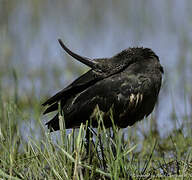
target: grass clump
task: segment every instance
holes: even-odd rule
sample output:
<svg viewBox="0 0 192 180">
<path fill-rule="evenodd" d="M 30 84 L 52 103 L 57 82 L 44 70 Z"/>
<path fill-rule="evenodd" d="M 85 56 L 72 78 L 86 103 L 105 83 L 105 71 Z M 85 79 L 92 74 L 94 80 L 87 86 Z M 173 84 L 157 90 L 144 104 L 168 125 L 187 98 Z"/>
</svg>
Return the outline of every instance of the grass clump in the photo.
<svg viewBox="0 0 192 180">
<path fill-rule="evenodd" d="M 82 124 L 79 129 L 68 131 L 63 127 L 57 137 L 54 133 L 50 133 L 45 130 L 41 122 L 40 106 L 36 105 L 36 112 L 34 121 L 36 122 L 35 127 L 41 130 L 40 132 L 30 129 L 39 135 L 33 134 L 23 134 L 27 132 L 21 128 L 23 123 L 26 123 L 25 118 L 29 118 L 20 107 L 24 107 L 10 100 L 1 101 L 0 128 L 0 177 L 4 179 L 93 179 L 136 179 L 141 178 L 148 179 L 166 177 L 171 177 L 173 178 L 180 177 L 184 178 L 191 177 L 192 171 L 191 134 L 183 134 L 183 129 L 175 129 L 166 137 L 161 137 L 152 127 L 151 123 L 153 123 L 154 119 L 148 119 L 149 129 L 148 135 L 139 135 L 135 132 L 140 130 L 137 126 L 142 126 L 142 123 L 133 127 L 121 130 L 114 126 L 110 129 L 105 129 L 102 125 L 102 117 L 98 116 L 101 122 L 97 130 L 90 128 L 90 131 L 94 134 L 90 144 L 89 152 L 86 151 L 87 142 L 85 138 L 85 134 L 87 126 Z M 59 121 L 63 122 L 63 117 L 61 113 Z"/>
</svg>

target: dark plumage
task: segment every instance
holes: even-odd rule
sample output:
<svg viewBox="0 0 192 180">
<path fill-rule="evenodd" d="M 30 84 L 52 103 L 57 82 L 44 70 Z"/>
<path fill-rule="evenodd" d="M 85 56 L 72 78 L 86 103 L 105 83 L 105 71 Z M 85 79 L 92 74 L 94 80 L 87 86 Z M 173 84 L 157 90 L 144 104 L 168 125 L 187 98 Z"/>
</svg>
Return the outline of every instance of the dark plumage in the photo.
<svg viewBox="0 0 192 180">
<path fill-rule="evenodd" d="M 49 105 L 44 113 L 44 114 L 58 110 L 58 102 L 61 101 L 61 107 L 63 111 L 65 120 L 65 128 L 75 128 L 79 127 L 81 123 L 86 123 L 86 120 L 92 119 L 92 126 L 97 127 L 98 123 L 94 115 L 97 105 L 102 113 L 104 124 L 107 128 L 112 126 L 109 110 L 112 106 L 114 122 L 118 127 L 123 128 L 131 125 L 149 115 L 152 111 L 156 103 L 161 85 L 163 69 L 160 64 L 158 56 L 150 49 L 146 48 L 128 48 L 110 58 L 94 59 L 85 58 L 76 54 L 71 51 L 59 39 L 59 43 L 66 52 L 79 61 L 85 64 L 91 68 L 88 72 L 82 75 L 71 84 L 46 101 L 43 106 Z M 59 126 L 58 113 L 56 116 L 47 123 L 49 130 L 59 130 Z"/>
</svg>

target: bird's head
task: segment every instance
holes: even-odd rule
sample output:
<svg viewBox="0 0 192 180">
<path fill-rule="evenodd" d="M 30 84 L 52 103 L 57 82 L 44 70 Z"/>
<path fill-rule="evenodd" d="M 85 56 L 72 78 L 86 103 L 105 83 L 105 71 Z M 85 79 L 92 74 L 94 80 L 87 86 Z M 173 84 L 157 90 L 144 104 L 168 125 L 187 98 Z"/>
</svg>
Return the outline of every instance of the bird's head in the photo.
<svg viewBox="0 0 192 180">
<path fill-rule="evenodd" d="M 144 63 L 148 63 L 153 62 L 152 64 L 158 67 L 163 74 L 164 72 L 163 67 L 160 65 L 159 58 L 152 50 L 148 48 L 138 47 L 133 47 L 135 48 L 130 48 L 126 49 L 121 52 L 117 54 L 113 57 L 111 58 L 113 62 L 114 63 L 127 64 L 124 66 L 129 66 L 134 63 L 139 63 L 137 64 Z"/>
</svg>

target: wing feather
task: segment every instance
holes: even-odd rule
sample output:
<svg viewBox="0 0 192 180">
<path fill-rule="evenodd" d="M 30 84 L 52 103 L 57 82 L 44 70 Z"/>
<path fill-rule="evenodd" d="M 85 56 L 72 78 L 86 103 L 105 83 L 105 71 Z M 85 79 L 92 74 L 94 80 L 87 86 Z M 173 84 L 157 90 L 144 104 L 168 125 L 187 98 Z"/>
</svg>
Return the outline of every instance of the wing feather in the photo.
<svg viewBox="0 0 192 180">
<path fill-rule="evenodd" d="M 76 127 L 88 120 L 94 111 L 95 107 L 98 105 L 99 109 L 105 114 L 107 114 L 112 106 L 114 106 L 114 118 L 118 120 L 120 116 L 128 113 L 132 113 L 136 112 L 138 108 L 140 108 L 142 101 L 143 94 L 140 92 L 141 84 L 138 79 L 128 78 L 127 77 L 119 79 L 118 75 L 114 75 L 114 76 L 104 79 L 91 86 L 82 92 L 77 95 L 76 97 L 71 99 L 64 107 L 64 112 L 66 123 L 68 126 L 68 128 L 73 128 L 73 124 Z M 105 119 L 106 127 L 108 127 L 112 124 L 110 118 Z M 97 122 L 93 122 L 93 126 L 97 127 Z M 125 83 L 123 83 L 126 82 L 126 86 Z"/>
<path fill-rule="evenodd" d="M 50 98 L 45 102 L 42 104 L 43 106 L 50 105 L 56 102 L 57 102 L 62 99 L 66 99 L 72 95 L 82 91 L 84 89 L 90 86 L 96 82 L 100 79 L 92 70 L 89 70 L 88 72 L 84 74 L 67 87 L 62 90 Z"/>
</svg>

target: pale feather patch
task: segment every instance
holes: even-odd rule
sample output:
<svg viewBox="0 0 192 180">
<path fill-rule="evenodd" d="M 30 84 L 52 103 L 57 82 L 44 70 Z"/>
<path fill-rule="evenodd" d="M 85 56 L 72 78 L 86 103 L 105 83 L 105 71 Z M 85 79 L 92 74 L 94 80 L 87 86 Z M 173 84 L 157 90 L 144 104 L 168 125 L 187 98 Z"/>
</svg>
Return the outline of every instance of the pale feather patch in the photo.
<svg viewBox="0 0 192 180">
<path fill-rule="evenodd" d="M 136 98 L 135 109 L 137 107 L 140 97 L 140 93 L 139 92 L 136 96 Z"/>
<path fill-rule="evenodd" d="M 133 109 L 134 106 L 135 110 L 140 103 L 141 103 L 143 98 L 143 94 L 137 93 L 138 94 L 134 94 L 132 93 L 129 98 L 129 108 L 132 109 Z"/>
<path fill-rule="evenodd" d="M 133 102 L 135 98 L 135 95 L 133 94 L 131 94 L 130 97 L 130 103 L 134 103 Z"/>
<path fill-rule="evenodd" d="M 143 94 L 139 93 L 136 94 L 136 95 L 132 93 L 129 97 L 128 111 L 126 110 L 125 110 L 118 116 L 121 118 L 127 114 L 128 113 L 134 113 L 137 109 L 135 108 L 137 108 L 141 105 L 143 98 Z"/>
<path fill-rule="evenodd" d="M 129 107 L 131 110 L 133 106 L 134 108 L 134 103 L 135 95 L 133 94 L 131 94 L 129 98 Z"/>
</svg>

